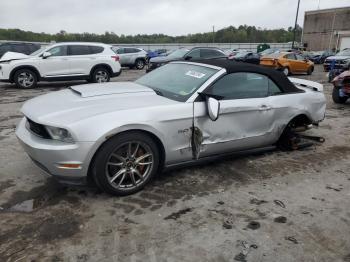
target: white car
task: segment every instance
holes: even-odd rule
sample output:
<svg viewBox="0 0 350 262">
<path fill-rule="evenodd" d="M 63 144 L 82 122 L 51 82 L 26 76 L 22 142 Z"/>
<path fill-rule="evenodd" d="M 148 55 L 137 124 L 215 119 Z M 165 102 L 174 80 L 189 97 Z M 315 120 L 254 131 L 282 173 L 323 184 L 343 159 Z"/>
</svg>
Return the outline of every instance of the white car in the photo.
<svg viewBox="0 0 350 262">
<path fill-rule="evenodd" d="M 22 88 L 32 88 L 36 87 L 38 81 L 56 81 L 79 80 L 87 80 L 91 82 L 108 82 L 110 78 L 118 76 L 121 72 L 121 66 L 119 62 L 119 56 L 112 50 L 112 46 L 98 43 L 82 43 L 77 42 L 73 43 L 60 43 L 47 46 L 40 49 L 28 56 L 23 54 L 12 52 L 8 52 L 3 55 L 0 61 L 0 82 L 16 83 L 17 87 Z"/>
</svg>

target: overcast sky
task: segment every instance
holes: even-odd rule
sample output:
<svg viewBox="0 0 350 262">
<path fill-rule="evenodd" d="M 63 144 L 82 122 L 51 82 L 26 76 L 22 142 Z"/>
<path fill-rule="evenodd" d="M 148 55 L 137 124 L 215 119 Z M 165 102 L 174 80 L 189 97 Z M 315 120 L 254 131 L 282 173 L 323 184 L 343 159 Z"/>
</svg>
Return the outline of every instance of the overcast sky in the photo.
<svg viewBox="0 0 350 262">
<path fill-rule="evenodd" d="M 162 33 L 170 35 L 181 35 L 192 33 L 211 31 L 214 24 L 216 30 L 230 25 L 237 26 L 244 24 L 265 28 L 285 28 L 294 25 L 295 14 L 297 6 L 297 0 L 0 0 L 0 28 L 16 28 L 38 32 L 56 33 L 62 30 L 69 32 L 80 32 L 103 33 L 110 30 L 118 34 L 141 34 Z M 350 0 L 301 0 L 298 24 L 303 24 L 304 10 L 317 10 L 320 1 L 320 9 L 335 7 L 350 6 Z"/>
</svg>

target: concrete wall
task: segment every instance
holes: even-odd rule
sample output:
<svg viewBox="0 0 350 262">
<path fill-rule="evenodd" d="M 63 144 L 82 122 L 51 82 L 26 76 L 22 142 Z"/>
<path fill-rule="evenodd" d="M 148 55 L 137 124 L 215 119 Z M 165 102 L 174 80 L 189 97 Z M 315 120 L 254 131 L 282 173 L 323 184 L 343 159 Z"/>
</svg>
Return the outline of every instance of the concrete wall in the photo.
<svg viewBox="0 0 350 262">
<path fill-rule="evenodd" d="M 346 7 L 342 8 L 328 9 L 312 11 L 305 12 L 304 24 L 303 31 L 303 43 L 308 43 L 308 50 L 314 50 L 312 51 L 331 49 L 336 48 L 334 49 L 339 49 L 339 41 L 341 37 L 347 35 L 346 31 L 350 33 L 350 7 Z M 343 31 L 343 34 L 338 32 Z"/>
</svg>

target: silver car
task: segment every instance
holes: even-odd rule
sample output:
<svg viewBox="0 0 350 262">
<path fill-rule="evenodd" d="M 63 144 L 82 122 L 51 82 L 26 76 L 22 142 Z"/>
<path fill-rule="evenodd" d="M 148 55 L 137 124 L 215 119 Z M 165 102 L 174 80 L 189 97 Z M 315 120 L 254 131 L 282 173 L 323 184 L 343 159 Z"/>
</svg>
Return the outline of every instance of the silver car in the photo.
<svg viewBox="0 0 350 262">
<path fill-rule="evenodd" d="M 126 67 L 135 68 L 139 70 L 141 70 L 145 67 L 147 59 L 147 52 L 144 50 L 140 48 L 126 47 L 112 47 L 113 51 L 117 54 L 118 54 L 120 58 L 120 62 L 121 66 Z"/>
<path fill-rule="evenodd" d="M 322 85 L 314 82 L 297 79 L 288 80 L 281 72 L 253 65 L 216 60 L 203 63 L 185 62 L 173 62 L 159 68 L 133 82 L 126 82 L 82 85 L 40 96 L 26 102 L 22 109 L 24 116 L 17 128 L 16 134 L 25 150 L 35 163 L 49 174 L 63 182 L 70 183 L 81 183 L 90 178 L 102 189 L 110 194 L 125 195 L 139 191 L 162 169 L 203 161 L 237 151 L 242 151 L 274 145 L 284 136 L 286 130 L 318 123 L 324 119 L 326 103 Z"/>
</svg>

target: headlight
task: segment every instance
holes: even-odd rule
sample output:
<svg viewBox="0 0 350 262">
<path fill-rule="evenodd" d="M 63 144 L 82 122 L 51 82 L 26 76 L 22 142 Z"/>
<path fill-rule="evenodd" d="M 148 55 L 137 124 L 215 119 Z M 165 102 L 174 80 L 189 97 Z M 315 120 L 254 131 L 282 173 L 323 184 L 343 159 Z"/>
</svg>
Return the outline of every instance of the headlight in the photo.
<svg viewBox="0 0 350 262">
<path fill-rule="evenodd" d="M 74 141 L 71 135 L 66 129 L 62 128 L 55 127 L 49 126 L 45 126 L 45 128 L 51 137 L 52 139 L 62 141 L 68 143 L 74 143 Z"/>
</svg>

